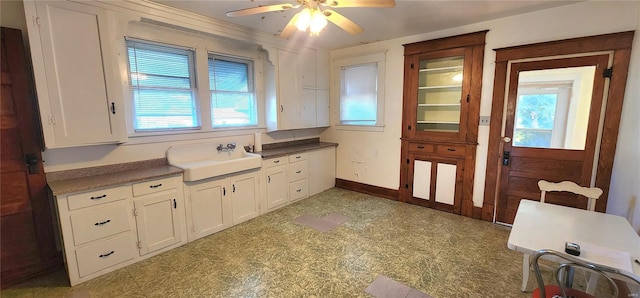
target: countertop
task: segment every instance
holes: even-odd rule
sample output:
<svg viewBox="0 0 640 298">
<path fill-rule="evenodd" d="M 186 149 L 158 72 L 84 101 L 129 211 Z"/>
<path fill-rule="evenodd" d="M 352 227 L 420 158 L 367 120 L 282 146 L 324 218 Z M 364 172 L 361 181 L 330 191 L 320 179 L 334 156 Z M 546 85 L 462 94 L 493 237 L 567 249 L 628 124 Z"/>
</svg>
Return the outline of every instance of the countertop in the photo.
<svg viewBox="0 0 640 298">
<path fill-rule="evenodd" d="M 182 169 L 168 165 L 160 165 L 151 167 L 96 175 L 90 175 L 74 178 L 55 181 L 48 181 L 48 185 L 54 196 L 90 190 L 108 187 L 158 178 L 166 177 L 176 175 L 180 175 L 183 171 Z"/>
<path fill-rule="evenodd" d="M 182 174 L 184 170 L 166 164 L 166 159 L 151 160 L 86 168 L 47 173 L 47 177 L 48 185 L 54 196 L 103 188 L 130 183 Z M 261 155 L 263 159 L 273 158 L 329 147 L 336 147 L 338 143 L 320 142 L 317 138 L 304 140 L 269 144 L 265 144 L 262 152 L 255 152 Z"/>
<path fill-rule="evenodd" d="M 306 143 L 286 146 L 269 149 L 263 149 L 263 151 L 257 153 L 261 154 L 263 159 L 279 157 L 318 149 L 329 147 L 335 147 L 339 145 L 337 143 L 321 142 L 315 142 L 311 143 Z"/>
</svg>

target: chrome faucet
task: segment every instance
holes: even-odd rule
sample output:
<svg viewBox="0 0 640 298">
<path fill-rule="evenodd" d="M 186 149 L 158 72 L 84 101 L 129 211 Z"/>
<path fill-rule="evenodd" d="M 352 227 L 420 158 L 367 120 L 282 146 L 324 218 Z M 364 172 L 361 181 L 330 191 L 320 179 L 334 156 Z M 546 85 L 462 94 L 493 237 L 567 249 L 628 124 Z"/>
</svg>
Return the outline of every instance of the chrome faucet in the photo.
<svg viewBox="0 0 640 298">
<path fill-rule="evenodd" d="M 216 147 L 217 151 L 231 151 L 235 149 L 236 148 L 236 144 L 234 143 L 229 143 L 225 146 L 222 144 L 220 144 Z"/>
</svg>

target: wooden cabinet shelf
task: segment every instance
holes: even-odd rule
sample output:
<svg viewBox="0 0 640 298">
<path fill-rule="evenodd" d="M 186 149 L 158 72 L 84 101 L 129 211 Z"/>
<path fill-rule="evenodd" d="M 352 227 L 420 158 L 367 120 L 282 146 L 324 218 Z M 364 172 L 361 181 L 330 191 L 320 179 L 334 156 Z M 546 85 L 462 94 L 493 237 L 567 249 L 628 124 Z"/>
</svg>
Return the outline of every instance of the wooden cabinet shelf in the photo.
<svg viewBox="0 0 640 298">
<path fill-rule="evenodd" d="M 402 155 L 400 200 L 406 202 L 467 216 L 473 216 L 472 194 L 479 115 L 479 104 L 481 91 L 483 54 L 486 31 L 405 45 L 405 78 L 404 83 Z"/>
</svg>

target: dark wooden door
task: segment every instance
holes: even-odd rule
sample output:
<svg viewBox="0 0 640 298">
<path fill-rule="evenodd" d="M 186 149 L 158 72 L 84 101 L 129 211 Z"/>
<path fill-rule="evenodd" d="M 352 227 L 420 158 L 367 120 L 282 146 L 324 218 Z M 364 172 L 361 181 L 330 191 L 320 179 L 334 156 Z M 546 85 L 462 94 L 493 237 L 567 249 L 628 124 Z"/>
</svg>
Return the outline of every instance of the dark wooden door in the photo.
<svg viewBox="0 0 640 298">
<path fill-rule="evenodd" d="M 62 264 L 61 255 L 56 249 L 50 203 L 41 158 L 41 141 L 36 113 L 35 100 L 31 92 L 28 67 L 20 29 L 1 28 L 1 90 L 0 113 L 0 241 L 1 284 L 3 288 L 58 267 Z"/>
<path fill-rule="evenodd" d="M 597 150 L 598 129 L 601 118 L 606 77 L 603 75 L 609 64 L 609 55 L 595 55 L 593 56 L 513 63 L 510 71 L 506 119 L 503 148 L 503 161 L 500 178 L 496 221 L 509 224 L 513 222 L 520 200 L 524 199 L 539 200 L 540 194 L 537 182 L 542 179 L 554 182 L 569 180 L 583 186 L 592 185 L 594 158 Z M 593 72 L 591 92 L 589 96 L 590 102 L 589 108 L 574 102 L 576 91 L 573 85 L 590 86 L 590 82 L 584 82 L 585 78 L 574 75 L 577 79 L 568 79 L 567 70 L 577 70 L 586 69 Z M 546 202 L 585 209 L 588 201 L 585 197 L 563 193 L 552 193 L 547 195 Z M 558 80 L 553 78 L 557 74 L 538 72 L 539 79 L 535 82 L 523 81 L 523 74 L 530 74 L 544 70 L 559 70 Z M 579 117 L 585 118 L 581 123 L 572 128 L 565 128 L 571 123 L 576 123 Z M 582 116 L 577 116 L 580 109 L 584 110 Z"/>
</svg>

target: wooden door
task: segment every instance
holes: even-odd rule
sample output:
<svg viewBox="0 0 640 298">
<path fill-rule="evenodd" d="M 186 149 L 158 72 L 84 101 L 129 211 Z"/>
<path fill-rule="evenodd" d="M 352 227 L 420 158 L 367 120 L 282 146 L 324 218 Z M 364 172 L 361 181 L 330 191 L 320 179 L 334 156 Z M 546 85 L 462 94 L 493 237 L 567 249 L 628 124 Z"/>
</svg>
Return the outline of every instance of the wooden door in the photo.
<svg viewBox="0 0 640 298">
<path fill-rule="evenodd" d="M 26 63 L 21 31 L 2 27 L 1 32 L 2 43 L 0 60 L 1 64 L 0 137 L 1 148 L 0 153 L 0 217 L 1 235 L 0 244 L 2 271 L 0 284 L 4 288 L 20 281 L 62 265 L 61 254 L 56 250 L 51 210 L 41 158 L 41 141 L 39 135 L 35 104 L 27 72 L 29 68 Z M 27 156 L 32 164 L 27 166 Z"/>
<path fill-rule="evenodd" d="M 609 55 L 604 55 L 513 63 L 510 71 L 503 150 L 503 158 L 500 179 L 496 221 L 506 223 L 512 223 L 521 199 L 539 200 L 540 192 L 536 182 L 542 179 L 555 182 L 568 180 L 583 186 L 590 186 L 594 184 L 594 158 L 598 148 L 598 129 L 600 125 L 603 108 L 603 96 L 605 92 L 605 72 L 608 67 Z M 585 209 L 588 201 L 585 197 L 563 193 L 550 193 L 547 197 L 546 202 Z"/>
</svg>

